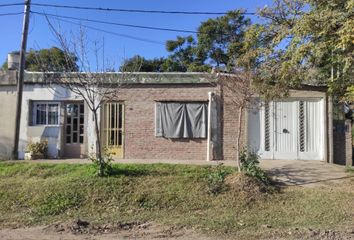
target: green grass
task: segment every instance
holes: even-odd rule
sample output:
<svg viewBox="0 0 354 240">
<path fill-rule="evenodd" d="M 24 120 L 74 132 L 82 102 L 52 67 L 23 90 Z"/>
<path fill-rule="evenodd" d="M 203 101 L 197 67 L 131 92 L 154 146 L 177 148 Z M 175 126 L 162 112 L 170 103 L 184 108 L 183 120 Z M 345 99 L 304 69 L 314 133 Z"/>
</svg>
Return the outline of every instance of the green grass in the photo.
<svg viewBox="0 0 354 240">
<path fill-rule="evenodd" d="M 0 163 L 0 228 L 14 224 L 27 225 L 49 224 L 58 221 L 66 221 L 79 218 L 99 223 L 103 223 L 123 221 L 153 221 L 164 224 L 190 227 L 219 234 L 224 233 L 257 238 L 258 234 L 265 231 L 261 225 L 271 225 L 273 230 L 284 231 L 293 227 L 329 228 L 333 229 L 346 225 L 353 224 L 354 205 L 353 207 L 354 192 L 347 189 L 311 188 L 299 188 L 295 187 L 271 194 L 267 194 L 255 200 L 250 200 L 229 191 L 215 195 L 208 192 L 208 185 L 207 176 L 216 171 L 215 167 L 159 164 L 144 165 L 140 164 L 114 164 L 114 175 L 106 178 L 95 177 L 95 169 L 90 165 L 69 164 L 5 163 Z M 235 170 L 225 166 L 223 170 L 232 174 Z"/>
</svg>

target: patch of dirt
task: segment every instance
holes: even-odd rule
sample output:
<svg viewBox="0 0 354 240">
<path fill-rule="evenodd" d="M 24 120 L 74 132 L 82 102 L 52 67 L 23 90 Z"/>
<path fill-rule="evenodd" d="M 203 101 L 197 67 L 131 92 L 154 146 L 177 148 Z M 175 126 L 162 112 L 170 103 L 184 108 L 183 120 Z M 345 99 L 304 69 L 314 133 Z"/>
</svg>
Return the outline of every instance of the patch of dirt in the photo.
<svg viewBox="0 0 354 240">
<path fill-rule="evenodd" d="M 270 239 L 275 240 L 286 239 L 307 240 L 349 240 L 354 239 L 354 229 L 352 230 L 344 230 L 340 231 L 336 230 L 330 230 L 308 229 L 300 229 L 296 228 L 294 229 L 289 229 L 289 231 L 277 232 L 275 232 L 268 237 L 261 239 Z"/>
<path fill-rule="evenodd" d="M 256 199 L 263 197 L 264 195 L 265 194 L 270 192 L 270 188 L 256 178 L 248 176 L 242 173 L 237 173 L 239 174 L 232 174 L 227 176 L 225 180 L 225 182 L 229 187 L 230 191 L 238 194 L 242 197 Z"/>
<path fill-rule="evenodd" d="M 0 240 L 39 240 L 37 239 L 45 240 L 89 240 L 100 239 L 104 240 L 113 239 L 174 239 L 178 240 L 187 239 L 195 240 L 200 239 L 212 239 L 188 229 L 181 228 L 169 227 L 149 222 L 145 223 L 140 222 L 136 222 L 105 224 L 93 224 L 79 219 L 75 221 L 66 223 L 58 223 L 48 226 L 12 229 L 4 229 L 0 230 Z"/>
</svg>

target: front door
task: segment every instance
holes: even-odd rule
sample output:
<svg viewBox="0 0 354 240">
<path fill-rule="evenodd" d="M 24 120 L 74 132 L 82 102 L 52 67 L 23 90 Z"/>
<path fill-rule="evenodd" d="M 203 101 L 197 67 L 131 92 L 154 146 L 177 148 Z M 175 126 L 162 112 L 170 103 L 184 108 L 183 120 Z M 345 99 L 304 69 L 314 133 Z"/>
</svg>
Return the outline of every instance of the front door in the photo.
<svg viewBox="0 0 354 240">
<path fill-rule="evenodd" d="M 84 134 L 85 130 L 84 123 L 84 102 L 72 102 L 65 104 L 65 121 L 64 128 L 65 132 L 64 137 L 65 142 L 64 147 L 64 157 L 69 158 L 79 158 L 83 157 L 84 151 L 84 145 L 83 147 L 84 139 Z"/>
<path fill-rule="evenodd" d="M 297 122 L 298 118 L 297 113 L 297 101 L 280 101 L 278 102 L 274 102 L 274 148 L 274 159 L 297 159 L 298 147 L 297 141 L 298 133 L 298 126 Z"/>
<path fill-rule="evenodd" d="M 116 103 L 108 103 L 104 104 L 102 112 L 102 136 L 103 146 L 107 148 L 114 157 L 119 158 L 123 158 L 124 152 L 124 105 L 121 103 L 114 102 Z"/>
</svg>

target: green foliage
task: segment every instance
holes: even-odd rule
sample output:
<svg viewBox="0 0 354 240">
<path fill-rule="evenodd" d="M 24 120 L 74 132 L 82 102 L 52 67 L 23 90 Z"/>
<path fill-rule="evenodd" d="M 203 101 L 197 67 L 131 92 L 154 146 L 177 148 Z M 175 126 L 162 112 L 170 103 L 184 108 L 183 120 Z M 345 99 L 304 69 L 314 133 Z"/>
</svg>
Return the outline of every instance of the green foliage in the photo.
<svg viewBox="0 0 354 240">
<path fill-rule="evenodd" d="M 144 57 L 137 55 L 129 59 L 125 60 L 121 66 L 120 67 L 120 71 L 125 72 L 162 72 L 163 70 L 162 65 L 164 64 L 165 60 L 164 58 L 157 58 L 149 60 L 144 58 Z"/>
<path fill-rule="evenodd" d="M 35 50 L 31 49 L 26 56 L 26 70 L 30 71 L 57 72 L 74 72 L 79 70 L 77 63 L 77 57 L 72 53 L 68 53 L 56 47 L 53 47 L 48 49 Z"/>
<path fill-rule="evenodd" d="M 254 63 L 253 69 L 257 69 L 255 73 L 254 81 L 260 93 L 268 98 L 280 97 L 286 95 L 291 88 L 299 87 L 302 83 L 317 84 L 326 84 L 329 88 L 329 92 L 340 97 L 345 97 L 345 93 L 351 91 L 350 86 L 354 84 L 353 76 L 354 72 L 354 18 L 353 0 L 330 0 L 326 1 L 310 0 L 275 0 L 273 6 L 261 9 L 259 13 L 265 19 L 265 24 L 256 30 L 254 39 L 246 39 L 257 49 L 248 48 L 245 54 L 256 53 L 250 58 L 246 58 L 246 62 L 250 61 Z"/>
<path fill-rule="evenodd" d="M 235 66 L 235 60 L 240 57 L 243 51 L 244 39 L 244 35 L 247 28 L 250 24 L 250 20 L 243 15 L 243 11 L 238 10 L 228 12 L 225 16 L 219 17 L 202 22 L 198 29 L 197 39 L 192 36 L 178 36 L 173 40 L 166 41 L 166 49 L 170 54 L 165 58 L 147 60 L 140 56 L 136 56 L 124 62 L 120 70 L 134 71 L 161 72 L 211 72 L 213 65 L 223 70 L 228 70 L 232 71 Z"/>
<path fill-rule="evenodd" d="M 30 143 L 27 145 L 26 150 L 27 152 L 31 152 L 33 154 L 44 154 L 44 156 L 47 152 L 48 146 L 48 142 L 46 141 L 39 141 L 41 142 Z"/>
<path fill-rule="evenodd" d="M 270 180 L 267 174 L 258 166 L 259 164 L 259 156 L 255 153 L 249 152 L 246 150 L 244 150 L 240 152 L 241 171 L 245 173 L 245 174 L 249 176 L 254 177 L 263 183 L 267 185 L 271 184 L 270 183 Z"/>
<path fill-rule="evenodd" d="M 211 169 L 210 173 L 207 176 L 207 184 L 208 182 L 207 188 L 207 192 L 211 194 L 216 195 L 226 190 L 226 187 L 224 183 L 225 179 L 225 177 L 231 172 L 229 172 L 224 168 L 222 164 L 219 164 L 215 167 L 211 168 Z"/>
<path fill-rule="evenodd" d="M 242 10 L 229 11 L 226 15 L 213 19 L 209 19 L 201 24 L 198 30 L 198 40 L 197 49 L 204 55 L 206 59 L 210 59 L 217 67 L 224 66 L 228 66 L 228 70 L 232 70 L 235 65 L 235 60 L 241 55 L 244 42 L 244 35 L 246 30 L 250 25 L 250 19 L 246 18 L 245 17 Z"/>
<path fill-rule="evenodd" d="M 46 72 L 74 72 L 79 70 L 77 63 L 77 57 L 72 53 L 68 53 L 56 47 L 52 47 L 47 49 L 34 50 L 32 49 L 27 52 L 26 57 L 25 68 L 27 71 Z M 2 68 L 3 70 L 7 70 L 7 60 L 3 63 Z"/>
<path fill-rule="evenodd" d="M 97 175 L 102 177 L 109 176 L 113 173 L 112 162 L 113 160 L 112 155 L 109 149 L 110 148 L 105 147 L 103 150 L 102 158 L 101 160 L 97 158 L 96 154 L 90 154 L 88 159 L 92 162 L 97 170 Z"/>
<path fill-rule="evenodd" d="M 8 65 L 7 58 L 4 63 L 2 65 L 0 69 L 0 70 L 4 70 L 4 71 L 8 70 Z"/>
</svg>

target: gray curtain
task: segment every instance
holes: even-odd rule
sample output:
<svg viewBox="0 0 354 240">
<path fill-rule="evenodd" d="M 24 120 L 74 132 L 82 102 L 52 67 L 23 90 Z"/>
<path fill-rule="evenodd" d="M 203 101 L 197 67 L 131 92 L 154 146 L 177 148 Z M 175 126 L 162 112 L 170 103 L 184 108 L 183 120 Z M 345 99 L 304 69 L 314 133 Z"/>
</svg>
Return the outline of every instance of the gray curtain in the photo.
<svg viewBox="0 0 354 240">
<path fill-rule="evenodd" d="M 208 103 L 187 103 L 165 102 L 156 103 L 156 136 L 159 136 L 169 138 L 207 138 L 207 119 Z"/>
</svg>

